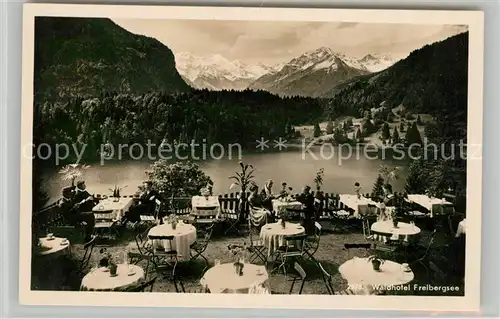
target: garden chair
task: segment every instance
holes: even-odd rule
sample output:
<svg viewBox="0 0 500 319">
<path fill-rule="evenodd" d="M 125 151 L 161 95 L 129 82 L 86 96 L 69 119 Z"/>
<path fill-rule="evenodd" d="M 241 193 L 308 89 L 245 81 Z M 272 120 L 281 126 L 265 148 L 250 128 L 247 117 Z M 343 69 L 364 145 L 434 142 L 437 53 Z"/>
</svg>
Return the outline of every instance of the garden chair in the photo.
<svg viewBox="0 0 500 319">
<path fill-rule="evenodd" d="M 238 227 L 241 217 L 241 213 L 238 209 L 239 199 L 237 198 L 220 198 L 221 204 L 222 212 L 221 215 L 222 219 L 227 223 L 227 227 L 224 234 L 228 234 L 230 231 L 234 231 L 239 234 L 240 232 Z M 222 207 L 222 206 L 226 206 L 228 207 Z"/>
<path fill-rule="evenodd" d="M 145 255 L 140 253 L 128 252 L 128 256 L 129 264 L 133 264 L 136 265 L 142 261 L 146 261 L 146 266 L 144 267 L 145 273 L 144 278 L 148 279 L 149 270 L 150 266 L 152 263 L 152 256 L 150 255 Z"/>
<path fill-rule="evenodd" d="M 292 236 L 286 236 L 284 240 L 284 245 L 280 247 L 275 251 L 277 256 L 275 260 L 275 265 L 279 260 L 280 265 L 274 268 L 272 272 L 281 268 L 283 269 L 285 276 L 287 275 L 286 268 L 287 263 L 290 259 L 296 262 L 296 259 L 303 256 L 305 252 L 305 241 L 307 237 L 306 235 L 296 235 Z"/>
<path fill-rule="evenodd" d="M 422 255 L 416 259 L 408 263 L 411 268 L 412 268 L 420 266 L 424 268 L 424 269 L 427 273 L 428 276 L 429 274 L 429 258 L 428 258 L 432 250 L 431 248 L 433 245 L 437 231 L 435 229 L 432 233 L 428 243 Z"/>
<path fill-rule="evenodd" d="M 318 249 L 319 248 L 321 232 L 322 230 L 322 226 L 316 220 L 315 225 L 315 233 L 312 238 L 308 237 L 305 242 L 304 256 L 305 260 L 311 259 L 315 261 L 314 255 Z"/>
<path fill-rule="evenodd" d="M 299 280 L 300 280 L 300 286 L 299 290 L 297 294 L 301 295 L 306 279 L 307 275 L 305 271 L 301 265 L 297 262 L 295 260 L 294 265 L 294 269 L 295 271 L 290 273 L 290 274 L 292 278 L 292 283 L 288 294 L 292 294 L 295 283 Z"/>
<path fill-rule="evenodd" d="M 178 261 L 178 257 L 181 257 L 175 249 L 172 249 L 173 245 L 174 236 L 149 236 L 149 240 L 156 240 L 161 241 L 168 242 L 168 248 L 153 247 L 152 261 L 155 266 L 157 271 L 162 270 L 166 268 L 172 267 L 172 274 L 175 274 L 175 269 L 177 265 Z"/>
<path fill-rule="evenodd" d="M 357 250 L 362 249 L 366 250 L 365 251 L 365 256 L 368 255 L 369 250 L 372 248 L 372 244 L 370 243 L 347 243 L 345 244 L 344 245 L 344 250 L 346 250 L 348 255 L 348 260 L 351 259 L 351 251 L 355 249 Z"/>
<path fill-rule="evenodd" d="M 90 240 L 86 243 L 84 245 L 84 254 L 81 260 L 79 260 L 78 268 L 78 272 L 83 274 L 88 266 L 90 262 L 93 250 L 95 248 L 96 244 L 96 236 L 92 236 Z"/>
<path fill-rule="evenodd" d="M 154 278 L 150 280 L 136 286 L 126 289 L 126 292 L 145 292 L 149 287 L 149 292 L 152 292 L 153 290 L 153 286 L 157 278 L 158 277 L 154 277 Z"/>
<path fill-rule="evenodd" d="M 149 226 L 153 225 L 153 226 L 157 224 L 159 219 L 161 215 L 162 205 L 161 201 L 159 199 L 155 199 L 155 206 L 152 215 L 148 214 L 141 214 L 140 217 L 140 224 Z"/>
<path fill-rule="evenodd" d="M 265 248 L 263 240 L 260 239 L 260 227 L 255 226 L 249 218 L 248 222 L 249 232 L 249 241 L 250 243 L 249 248 L 251 255 L 249 258 L 249 262 L 252 263 L 256 260 L 261 260 L 265 264 L 267 264 L 267 256 L 265 252 Z"/>
<path fill-rule="evenodd" d="M 150 230 L 155 225 L 152 225 L 144 231 L 136 235 L 135 238 L 136 245 L 140 254 L 145 255 L 152 255 L 153 251 L 153 249 L 151 245 L 151 243 L 148 237 L 148 234 Z"/>
<path fill-rule="evenodd" d="M 205 229 L 198 229 L 199 235 L 196 237 L 198 238 L 190 247 L 190 261 L 193 261 L 200 257 L 204 260 L 206 265 L 205 269 L 208 267 L 209 263 L 207 259 L 203 254 L 206 250 L 211 239 L 215 225 L 214 223 Z"/>
</svg>

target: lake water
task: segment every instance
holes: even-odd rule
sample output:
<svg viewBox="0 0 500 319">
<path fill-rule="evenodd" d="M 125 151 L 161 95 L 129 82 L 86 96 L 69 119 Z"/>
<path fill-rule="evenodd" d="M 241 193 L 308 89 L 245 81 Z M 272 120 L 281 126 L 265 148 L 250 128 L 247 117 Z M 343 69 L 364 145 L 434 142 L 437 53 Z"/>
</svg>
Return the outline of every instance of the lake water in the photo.
<svg viewBox="0 0 500 319">
<path fill-rule="evenodd" d="M 379 153 L 379 158 L 373 159 L 376 155 L 366 158 L 361 151 L 360 156 L 353 155 L 349 158 L 349 151 L 335 152 L 315 146 L 311 149 L 311 153 L 304 153 L 298 148 L 290 148 L 286 151 L 278 152 L 254 153 L 243 153 L 241 161 L 255 166 L 255 181 L 260 187 L 269 179 L 273 179 L 275 183 L 275 191 L 279 190 L 283 181 L 293 188 L 294 192 L 299 192 L 305 184 L 314 188 L 314 180 L 316 173 L 320 168 L 324 168 L 324 177 L 323 190 L 328 193 L 354 193 L 354 182 L 360 182 L 363 193 L 371 192 L 373 184 L 377 176 L 380 165 L 384 164 L 390 167 L 400 166 L 402 170 L 399 179 L 393 182 L 394 191 L 401 191 L 404 187 L 407 170 L 407 160 L 393 160 L 390 152 L 383 158 Z M 122 192 L 123 195 L 133 194 L 146 178 L 145 172 L 154 161 L 121 160 L 123 161 L 108 162 L 103 165 L 96 163 L 86 170 L 84 176 L 89 192 L 95 194 L 109 194 L 116 183 L 120 187 L 128 185 Z M 228 178 L 240 169 L 238 164 L 239 158 L 235 158 L 223 158 L 219 160 L 213 160 L 197 161 L 203 171 L 211 177 L 214 182 L 214 193 L 228 193 L 237 191 L 236 189 L 229 191 L 232 181 Z M 69 182 L 61 181 L 58 172 L 45 172 L 43 177 L 46 190 L 52 199 L 58 199 L 62 186 L 67 186 Z"/>
</svg>

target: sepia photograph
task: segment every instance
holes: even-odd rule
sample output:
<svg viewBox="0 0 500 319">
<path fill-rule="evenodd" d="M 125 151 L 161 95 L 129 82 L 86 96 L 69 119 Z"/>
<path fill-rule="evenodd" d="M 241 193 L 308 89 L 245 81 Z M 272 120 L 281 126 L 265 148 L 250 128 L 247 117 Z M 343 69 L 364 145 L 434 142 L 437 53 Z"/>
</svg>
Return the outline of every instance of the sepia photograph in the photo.
<svg viewBox="0 0 500 319">
<path fill-rule="evenodd" d="M 147 305 L 149 295 L 157 306 L 176 306 L 173 297 L 185 294 L 209 295 L 213 302 L 229 298 L 237 307 L 239 298 L 257 297 L 271 305 L 276 298 L 293 295 L 319 307 L 343 307 L 345 296 L 356 298 L 359 310 L 368 299 L 381 304 L 399 298 L 391 307 L 409 308 L 414 299 L 422 302 L 418 309 L 438 307 L 440 301 L 446 309 L 466 307 L 466 301 L 479 301 L 481 187 L 482 45 L 482 15 L 477 12 L 447 12 L 352 10 L 318 10 L 318 15 L 304 9 L 262 9 L 261 17 L 244 8 L 121 7 L 88 5 L 67 7 L 55 5 L 25 6 L 23 97 L 22 179 L 21 245 L 25 255 L 20 291 L 60 295 L 52 303 L 68 304 L 64 296 L 101 301 L 100 305 L 113 305 L 118 295 L 129 306 Z M 279 299 L 287 307 L 293 299 Z M 82 8 L 77 17 L 71 7 Z"/>
</svg>

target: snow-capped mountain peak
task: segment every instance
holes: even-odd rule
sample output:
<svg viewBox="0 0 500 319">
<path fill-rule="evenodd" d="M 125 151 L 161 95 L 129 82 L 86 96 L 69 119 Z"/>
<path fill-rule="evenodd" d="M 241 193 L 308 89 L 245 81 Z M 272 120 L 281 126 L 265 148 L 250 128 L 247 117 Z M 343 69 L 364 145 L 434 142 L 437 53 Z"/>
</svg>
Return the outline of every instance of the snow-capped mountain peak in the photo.
<svg viewBox="0 0 500 319">
<path fill-rule="evenodd" d="M 378 72 L 383 70 L 393 65 L 397 60 L 386 54 L 378 54 L 374 53 L 372 54 L 368 54 L 359 60 L 370 72 Z"/>
<path fill-rule="evenodd" d="M 202 57 L 186 52 L 173 53 L 175 54 L 176 67 L 179 73 L 193 86 L 200 89 L 207 88 L 213 90 L 221 90 L 226 89 L 243 90 L 252 82 L 263 75 L 275 71 L 275 66 L 269 66 L 261 63 L 253 65 L 242 62 L 238 60 L 229 60 L 222 55 L 217 53 L 212 55 Z"/>
</svg>

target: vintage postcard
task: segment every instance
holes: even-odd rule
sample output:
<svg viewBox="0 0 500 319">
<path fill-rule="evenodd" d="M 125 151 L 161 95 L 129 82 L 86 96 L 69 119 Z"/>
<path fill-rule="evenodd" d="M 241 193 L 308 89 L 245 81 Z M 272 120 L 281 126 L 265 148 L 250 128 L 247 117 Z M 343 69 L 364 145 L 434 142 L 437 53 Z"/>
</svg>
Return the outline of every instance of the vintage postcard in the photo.
<svg viewBox="0 0 500 319">
<path fill-rule="evenodd" d="M 21 304 L 111 306 L 163 306 L 251 308 L 390 309 L 421 311 L 478 311 L 480 294 L 483 32 L 483 12 L 455 11 L 360 10 L 27 4 L 24 8 L 23 55 L 20 300 Z"/>
</svg>

